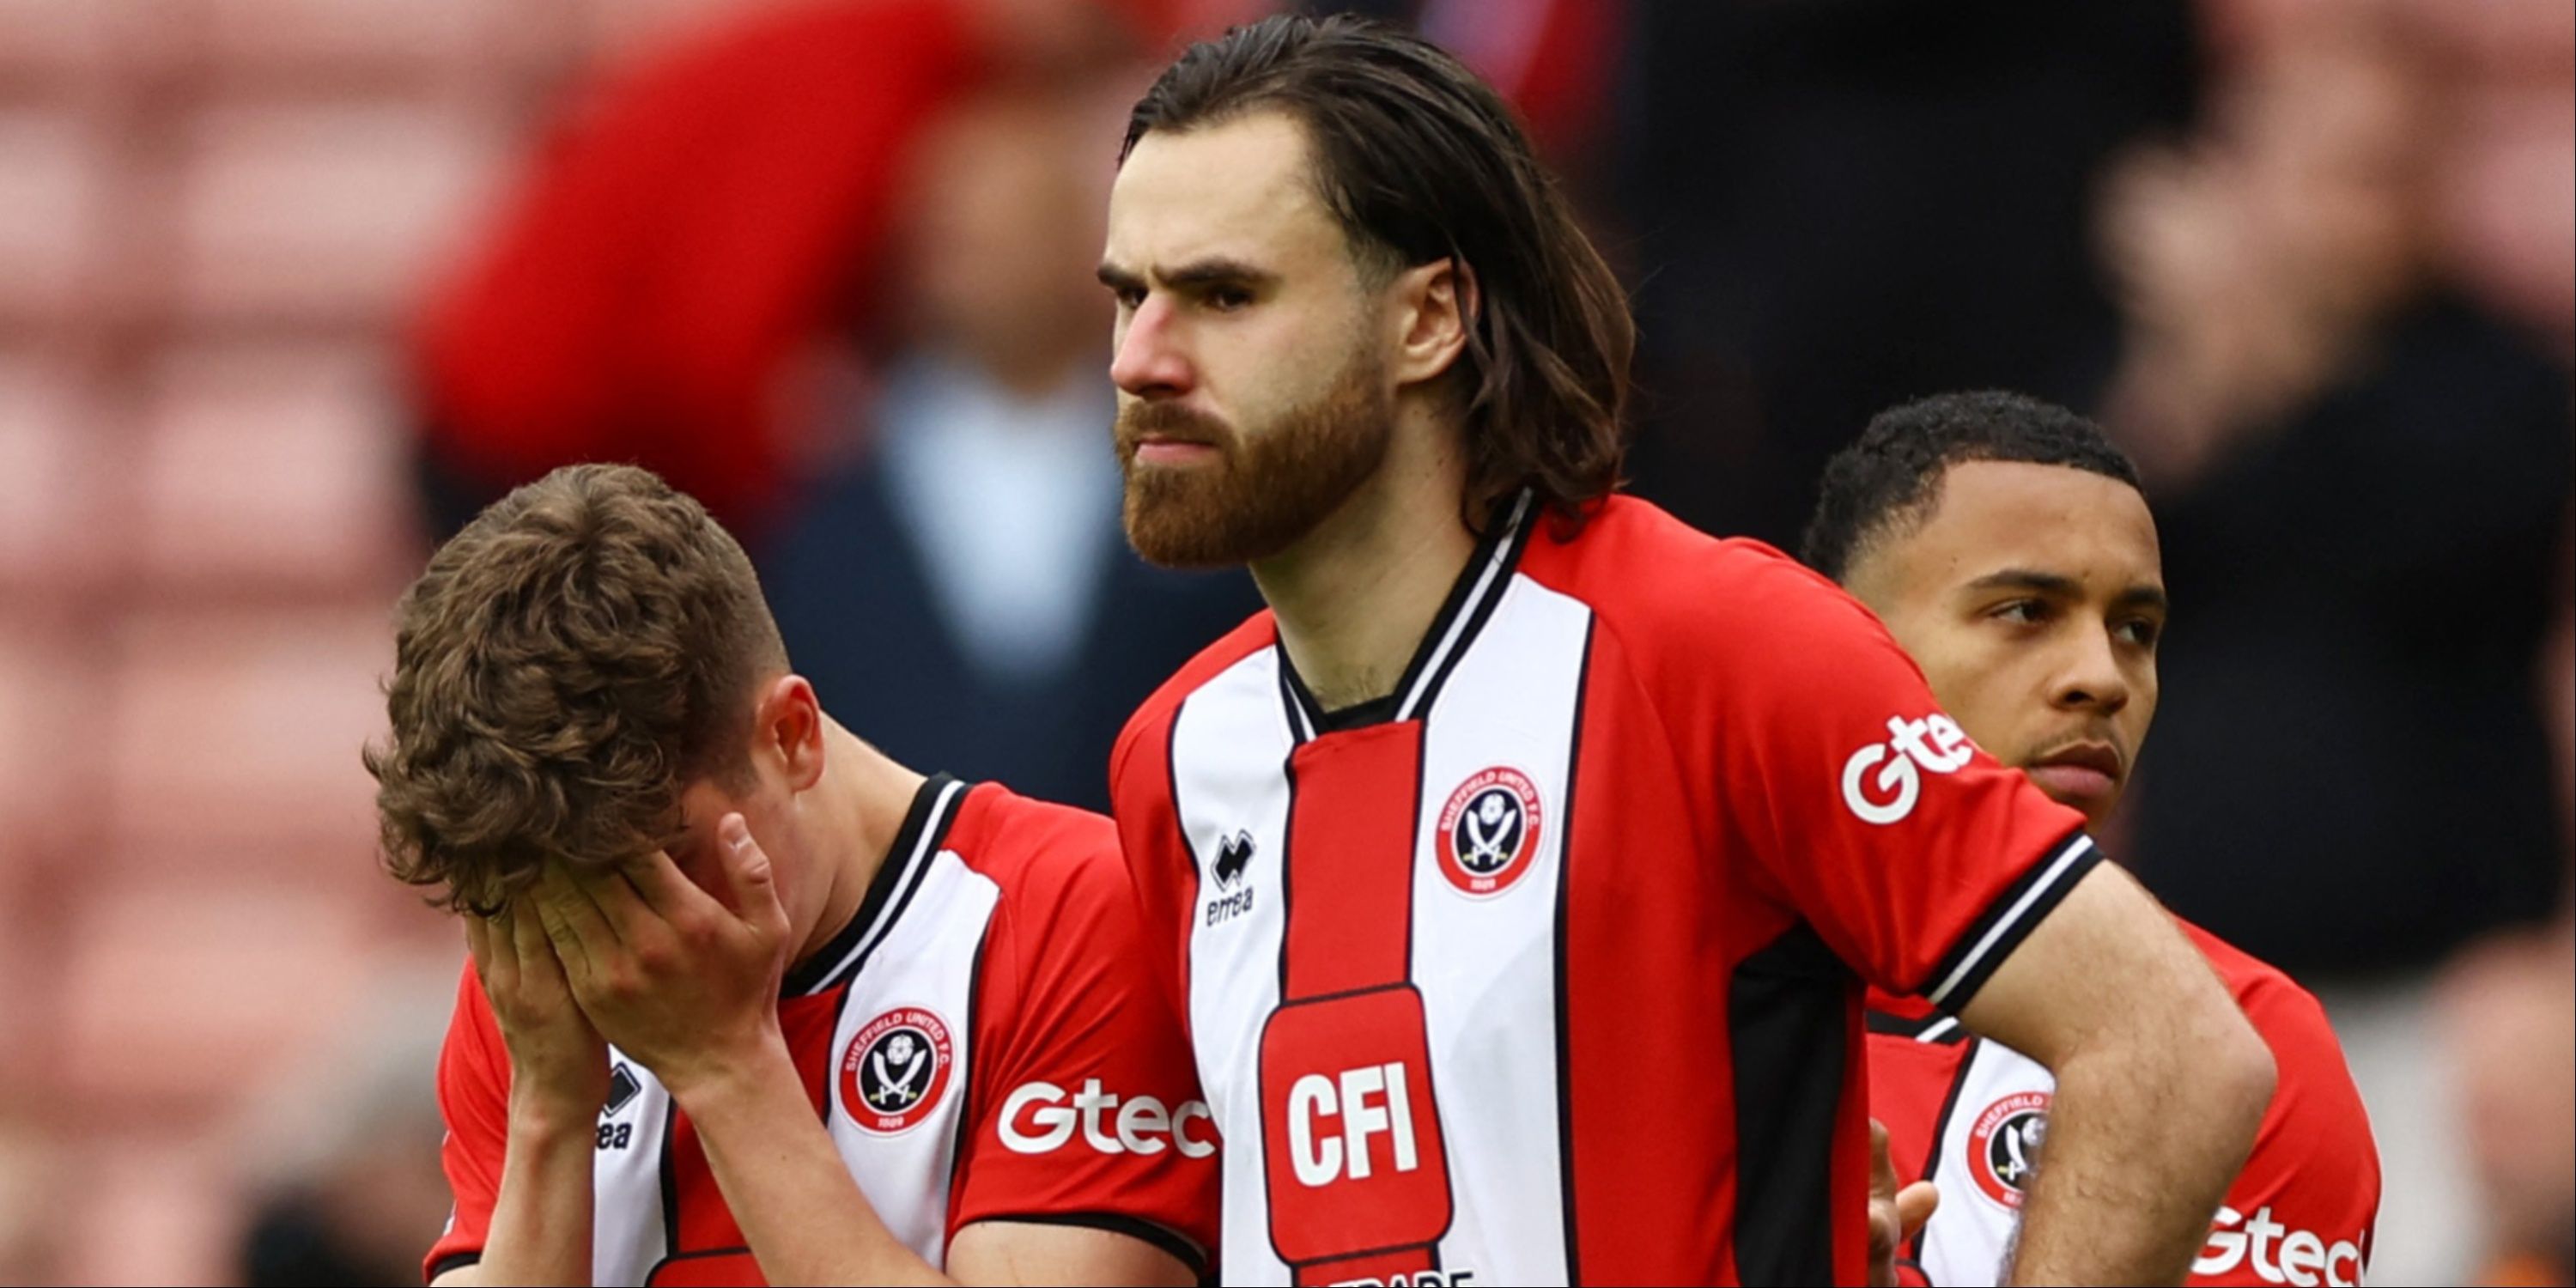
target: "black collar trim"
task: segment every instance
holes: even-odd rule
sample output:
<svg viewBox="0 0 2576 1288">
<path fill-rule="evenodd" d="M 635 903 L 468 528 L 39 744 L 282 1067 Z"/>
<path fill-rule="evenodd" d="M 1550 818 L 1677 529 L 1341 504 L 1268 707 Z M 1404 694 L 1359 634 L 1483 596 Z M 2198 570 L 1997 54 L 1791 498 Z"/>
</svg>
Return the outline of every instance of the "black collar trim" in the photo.
<svg viewBox="0 0 2576 1288">
<path fill-rule="evenodd" d="M 852 919 L 824 948 L 782 982 L 782 996 L 810 996 L 838 987 L 854 976 L 904 912 L 921 885 L 971 786 L 950 775 L 940 774 L 928 778 L 916 794 L 903 823 Z"/>
<path fill-rule="evenodd" d="M 1294 740 L 1301 744 L 1324 732 L 1421 718 L 1504 596 L 1535 523 L 1535 496 L 1525 489 L 1514 498 L 1506 518 L 1481 538 L 1395 688 L 1386 697 L 1394 699 L 1388 714 L 1379 721 L 1338 722 L 1321 707 L 1290 661 L 1283 643 L 1275 643 L 1283 699 Z"/>
</svg>

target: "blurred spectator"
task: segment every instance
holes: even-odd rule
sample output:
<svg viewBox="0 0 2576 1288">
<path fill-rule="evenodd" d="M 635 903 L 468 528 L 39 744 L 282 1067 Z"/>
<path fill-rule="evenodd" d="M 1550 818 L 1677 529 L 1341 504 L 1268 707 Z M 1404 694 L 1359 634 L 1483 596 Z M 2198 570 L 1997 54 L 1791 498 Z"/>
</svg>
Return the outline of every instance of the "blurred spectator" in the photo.
<svg viewBox="0 0 2576 1288">
<path fill-rule="evenodd" d="M 785 497 L 785 449 L 767 411 L 768 386 L 781 355 L 822 324 L 837 292 L 877 271 L 893 179 L 918 129 L 974 72 L 966 5 L 948 0 L 843 0 L 762 15 L 614 77 L 585 96 L 556 130 L 495 236 L 431 307 L 421 334 L 419 366 L 434 517 L 441 536 L 513 486 L 570 460 L 631 459 L 652 466 L 751 534 Z"/>
<path fill-rule="evenodd" d="M 762 569 L 792 658 L 854 729 L 902 760 L 1004 781 L 1042 797 L 1103 808 L 1108 749 L 1127 713 L 1184 660 L 1259 605 L 1240 573 L 1185 575 L 1149 569 L 1126 548 L 1119 523 L 1121 480 L 1105 433 L 1115 406 L 1104 374 L 1108 318 L 1092 270 L 1099 253 L 1110 163 L 1134 85 L 1121 81 L 1091 89 L 1073 85 L 997 89 L 950 115 L 920 148 L 906 198 L 894 293 L 877 320 L 878 384 L 851 381 L 836 413 L 866 448 L 819 484 Z"/>
<path fill-rule="evenodd" d="M 2181 4 L 2025 4 L 2002 0 L 1926 5 L 1904 0 L 1671 0 L 1633 5 L 1614 122 L 1625 236 L 1613 230 L 1604 245 L 1631 265 L 1641 332 L 1641 430 L 1632 464 L 1639 491 L 1701 527 L 1789 544 L 1808 510 L 1824 460 L 1883 406 L 1948 388 L 2009 387 L 2078 407 L 2093 407 L 2117 349 L 2117 320 L 2099 289 L 2084 216 L 2100 161 L 2139 132 L 2178 125 L 2188 114 L 2194 66 L 2188 11 Z"/>
<path fill-rule="evenodd" d="M 2179 616 L 2161 651 L 2167 685 L 2154 764 L 2133 804 L 2135 862 L 2176 911 L 2298 975 L 2326 1000 L 2380 1132 L 2389 1178 L 2373 1273 L 2391 1282 L 2455 1282 L 2472 1269 L 2477 1237 L 2461 1131 L 2441 1109 L 2460 1067 L 2444 1057 L 2428 969 L 2480 933 L 2549 917 L 2567 876 L 2552 808 L 2551 752 L 2532 691 L 2570 488 L 2569 379 L 2533 343 L 2449 287 L 2439 184 L 2460 105 L 2394 7 L 2264 2 L 2212 5 L 2219 50 L 2203 128 L 2187 144 L 2135 151 L 2106 183 L 2102 227 L 2126 320 L 2125 354 L 2104 415 L 2148 473 Z"/>
<path fill-rule="evenodd" d="M 2210 125 L 2188 149 L 2149 149 L 2129 158 L 2107 189 L 2104 228 L 2129 320 L 2128 353 L 2106 414 L 2150 476 L 2182 619 L 2163 654 L 2171 692 L 2159 719 L 2160 767 L 2138 799 L 2138 861 L 2177 910 L 2293 972 L 2358 972 L 2426 966 L 2484 928 L 2547 916 L 2561 883 L 2545 740 L 2530 686 L 2570 484 L 2568 378 L 2509 331 L 2440 287 L 2425 211 L 2435 103 L 2394 35 L 2360 19 L 2363 7 L 2309 6 L 2315 21 L 2215 90 Z"/>
<path fill-rule="evenodd" d="M 245 1125 L 243 1155 L 250 1163 L 243 1181 L 259 1198 L 241 1249 L 240 1281 L 252 1288 L 320 1288 L 325 1285 L 416 1285 L 423 1255 L 449 1211 L 449 1191 L 439 1163 L 443 1126 L 435 1094 L 435 1072 L 457 968 L 452 958 L 384 962 L 371 979 L 366 1017 L 310 1065 L 273 1088 Z"/>
<path fill-rule="evenodd" d="M 811 0 L 751 14 L 608 77 L 575 97 L 495 231 L 428 309 L 417 343 L 419 395 L 426 424 L 424 479 L 439 536 L 518 483 L 575 460 L 637 460 L 702 499 L 756 547 L 794 496 L 799 449 L 774 403 L 780 368 L 852 298 L 870 293 L 884 274 L 895 186 L 924 126 L 958 95 L 992 72 L 1039 74 L 1085 66 L 1243 6 L 1230 0 Z"/>
</svg>

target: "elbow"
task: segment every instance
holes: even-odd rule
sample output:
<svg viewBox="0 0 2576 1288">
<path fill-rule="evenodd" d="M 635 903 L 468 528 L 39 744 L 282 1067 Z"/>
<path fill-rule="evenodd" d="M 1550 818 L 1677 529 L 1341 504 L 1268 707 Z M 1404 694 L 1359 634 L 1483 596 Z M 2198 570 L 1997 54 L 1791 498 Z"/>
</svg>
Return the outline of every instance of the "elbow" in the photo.
<svg viewBox="0 0 2576 1288">
<path fill-rule="evenodd" d="M 2203 1040 L 2192 1045 L 2199 1054 L 2190 1062 L 2202 1082 L 2195 1095 L 2211 1112 L 2213 1120 L 2227 1123 L 2230 1139 L 2241 1143 L 2241 1151 L 2248 1153 L 2279 1082 L 2274 1054 L 2241 1012 L 2231 1002 L 2209 1020 Z"/>
</svg>

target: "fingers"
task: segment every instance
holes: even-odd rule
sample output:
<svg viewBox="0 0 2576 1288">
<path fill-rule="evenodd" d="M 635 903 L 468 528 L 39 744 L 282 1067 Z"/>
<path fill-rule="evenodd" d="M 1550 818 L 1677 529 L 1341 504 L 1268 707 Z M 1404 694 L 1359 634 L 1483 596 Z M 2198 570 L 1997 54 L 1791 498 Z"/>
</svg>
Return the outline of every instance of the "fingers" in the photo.
<svg viewBox="0 0 2576 1288">
<path fill-rule="evenodd" d="M 1872 1118 L 1869 1123 L 1870 1129 L 1871 1170 L 1870 1192 L 1874 1201 L 1894 1201 L 1899 1193 L 1889 1150 L 1889 1133 L 1879 1120 Z"/>
<path fill-rule="evenodd" d="M 566 950 L 557 944 L 546 926 L 545 913 L 530 891 L 512 900 L 507 910 L 506 952 L 496 942 L 496 955 L 511 957 L 514 982 L 519 985 L 551 983 L 560 988 L 585 959 L 567 959 Z M 496 940 L 502 928 L 495 926 Z"/>
<path fill-rule="evenodd" d="M 666 852 L 657 850 L 641 859 L 624 865 L 619 871 L 639 901 L 664 921 L 673 922 L 714 912 L 716 901 L 680 870 Z"/>
<path fill-rule="evenodd" d="M 775 887 L 774 872 L 770 860 L 748 831 L 746 822 L 739 813 L 731 813 L 722 818 L 718 826 L 719 857 L 737 913 L 746 920 L 765 928 L 782 928 L 786 917 Z"/>
<path fill-rule="evenodd" d="M 591 978 L 620 945 L 615 931 L 592 900 L 559 866 L 549 863 L 532 891 L 534 910 L 544 936 L 567 971 L 576 981 Z"/>
<path fill-rule="evenodd" d="M 487 993 L 515 986 L 515 953 L 508 947 L 506 927 L 496 924 L 499 918 L 489 918 L 469 912 L 463 918 L 467 946 L 478 980 Z"/>
<path fill-rule="evenodd" d="M 1895 1203 L 1901 1232 L 1899 1240 L 1909 1240 L 1923 1228 L 1938 1207 L 1939 1191 L 1935 1183 L 1928 1181 L 1917 1181 L 1906 1186 L 1896 1194 Z"/>
<path fill-rule="evenodd" d="M 579 896 L 584 898 L 613 935 L 616 943 L 627 951 L 649 958 L 658 955 L 671 938 L 669 917 L 648 903 L 627 875 L 642 866 L 631 863 L 624 868 L 604 872 L 574 871 L 564 873 Z M 594 952 L 605 945 L 593 941 Z"/>
</svg>

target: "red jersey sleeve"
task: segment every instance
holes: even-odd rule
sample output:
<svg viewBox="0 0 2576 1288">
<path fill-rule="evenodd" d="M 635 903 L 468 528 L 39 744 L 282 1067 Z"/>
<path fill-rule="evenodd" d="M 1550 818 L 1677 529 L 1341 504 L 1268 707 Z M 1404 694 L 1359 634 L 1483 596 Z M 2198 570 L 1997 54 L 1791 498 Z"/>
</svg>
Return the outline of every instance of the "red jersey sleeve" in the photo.
<svg viewBox="0 0 2576 1288">
<path fill-rule="evenodd" d="M 1167 1250 L 1202 1273 L 1215 1244 L 1218 1176 L 1214 1122 L 1198 1090 L 1190 1049 L 1148 966 L 1136 903 L 1106 818 L 1042 806 L 1059 817 L 1059 826 L 1020 826 L 1048 850 L 1009 879 L 987 941 L 978 998 L 977 1036 L 994 1057 L 977 1061 L 969 1128 L 952 1191 L 951 1231 L 982 1219 L 1087 1225 L 1129 1234 Z"/>
<path fill-rule="evenodd" d="M 423 1260 L 424 1280 L 478 1260 L 488 1232 L 500 1182 L 507 1131 L 507 1099 L 510 1074 L 506 1053 L 471 962 L 464 968 L 437 1075 L 437 1095 L 446 1132 L 440 1155 L 453 1198 L 450 1220 Z"/>
<path fill-rule="evenodd" d="M 1868 610 L 1829 582 L 1757 542 L 1730 542 L 1714 605 L 1696 641 L 1703 649 L 1699 737 L 1710 737 L 1725 815 L 1741 829 L 1760 868 L 1755 880 L 1802 916 L 1843 961 L 1889 992 L 1917 994 L 1954 1013 L 2098 859 L 2077 812 L 2051 802 L 2022 776 L 1986 755 L 1938 708 L 1919 669 Z"/>
<path fill-rule="evenodd" d="M 2188 1281 L 2195 1284 L 2361 1283 L 2370 1251 L 2381 1190 L 2380 1165 L 2367 1113 L 2321 1005 L 2291 980 L 2188 925 L 2186 931 L 2229 979 L 2247 1016 L 2274 1053 L 2279 1079 L 2247 1163 L 2225 1199 Z M 2244 967 L 2249 964 L 2260 973 L 2248 979 Z"/>
</svg>

